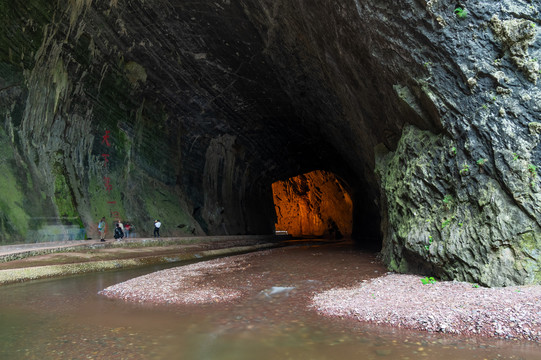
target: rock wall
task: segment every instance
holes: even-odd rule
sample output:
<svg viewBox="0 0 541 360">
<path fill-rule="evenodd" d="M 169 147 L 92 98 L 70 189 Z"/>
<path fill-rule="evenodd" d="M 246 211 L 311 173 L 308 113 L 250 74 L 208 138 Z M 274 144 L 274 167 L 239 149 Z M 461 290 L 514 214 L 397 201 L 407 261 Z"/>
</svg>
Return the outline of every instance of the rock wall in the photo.
<svg viewBox="0 0 541 360">
<path fill-rule="evenodd" d="M 92 235 L 99 217 L 131 219 L 142 234 L 150 234 L 154 217 L 163 220 L 165 235 L 271 233 L 274 223 L 271 183 L 320 168 L 346 180 L 354 203 L 353 234 L 378 233 L 376 219 L 381 219 L 382 255 L 391 270 L 423 273 L 492 285 L 541 283 L 539 179 L 537 168 L 541 162 L 539 147 L 541 95 L 538 84 L 540 49 L 538 29 L 541 19 L 538 3 L 526 0 L 469 0 L 459 4 L 435 0 L 321 0 L 227 0 L 193 3 L 170 1 L 80 0 L 52 3 L 34 0 L 0 0 L 1 33 L 0 42 L 0 169 L 5 178 L 0 184 L 0 234 L 2 242 L 33 240 L 36 231 L 52 224 L 83 227 Z"/>
<path fill-rule="evenodd" d="M 275 230 L 286 231 L 291 235 L 297 237 L 306 236 L 321 236 L 338 239 L 352 236 L 352 223 L 353 205 L 352 200 L 344 186 L 332 173 L 317 170 L 309 173 L 300 175 L 290 179 L 273 183 L 273 196 L 277 218 Z"/>
<path fill-rule="evenodd" d="M 427 76 L 418 80 L 418 88 L 436 109 L 443 127 L 442 132 L 424 131 L 412 125 L 404 127 L 398 147 L 390 151 L 382 146 L 378 147 L 377 171 L 382 187 L 382 228 L 385 233 L 383 255 L 393 271 L 430 273 L 448 279 L 459 279 L 494 286 L 540 282 L 540 205 L 538 166 L 540 161 L 538 124 L 541 101 L 538 83 L 540 50 L 537 26 L 540 20 L 538 7 L 533 2 L 505 1 L 497 5 L 480 1 L 467 3 L 463 10 L 454 9 L 455 18 L 447 16 L 452 9 L 440 2 L 428 2 L 425 9 L 434 19 L 433 33 L 426 37 L 439 47 L 436 61 L 429 55 L 426 59 Z M 417 106 L 411 103 L 411 91 L 396 85 L 398 96 L 414 110 Z"/>
</svg>

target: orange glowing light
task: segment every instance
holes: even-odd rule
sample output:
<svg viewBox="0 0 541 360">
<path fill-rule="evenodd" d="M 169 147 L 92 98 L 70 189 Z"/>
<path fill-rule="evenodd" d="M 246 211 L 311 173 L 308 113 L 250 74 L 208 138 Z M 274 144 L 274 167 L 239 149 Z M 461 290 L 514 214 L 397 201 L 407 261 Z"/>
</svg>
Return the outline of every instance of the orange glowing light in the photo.
<svg viewBox="0 0 541 360">
<path fill-rule="evenodd" d="M 293 236 L 320 236 L 337 238 L 350 236 L 352 231 L 352 216 L 353 204 L 350 196 L 339 179 L 333 173 L 317 170 L 312 172 L 294 177 L 284 181 L 278 181 L 272 184 L 273 195 L 277 219 L 275 226 L 276 231 L 284 231 Z"/>
</svg>

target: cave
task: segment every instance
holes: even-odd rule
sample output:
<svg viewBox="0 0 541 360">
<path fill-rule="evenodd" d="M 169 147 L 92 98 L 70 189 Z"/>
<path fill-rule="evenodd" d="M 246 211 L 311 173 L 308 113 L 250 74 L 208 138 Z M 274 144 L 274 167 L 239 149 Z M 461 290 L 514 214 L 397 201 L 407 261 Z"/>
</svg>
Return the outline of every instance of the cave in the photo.
<svg viewBox="0 0 541 360">
<path fill-rule="evenodd" d="M 334 174 L 318 170 L 299 175 L 283 181 L 277 181 L 272 184 L 273 196 L 277 219 L 275 227 L 275 232 L 284 232 L 295 237 L 324 237 L 332 239 L 341 239 L 345 237 L 351 237 L 352 231 L 352 213 L 353 205 L 350 195 L 341 182 Z"/>
<path fill-rule="evenodd" d="M 353 188 L 339 176 L 323 170 L 315 170 L 310 172 L 274 182 L 272 186 L 276 218 L 275 230 L 276 234 L 289 235 L 299 238 L 322 238 L 330 240 L 352 240 L 358 248 L 376 251 L 381 250 L 381 240 L 380 221 L 375 203 L 366 203 L 367 194 L 358 195 L 359 190 Z"/>
<path fill-rule="evenodd" d="M 130 219 L 143 237 L 151 232 L 152 219 L 160 218 L 166 236 L 258 234 L 274 234 L 276 215 L 271 184 L 320 169 L 336 175 L 345 185 L 353 203 L 351 236 L 360 247 L 376 249 L 391 271 L 417 272 L 493 285 L 541 282 L 540 186 L 536 168 L 541 163 L 539 111 L 541 94 L 538 85 L 540 49 L 535 25 L 540 23 L 539 12 L 525 0 L 505 6 L 482 0 L 471 0 L 458 15 L 453 4 L 436 1 L 308 1 L 226 0 L 192 3 L 178 1 L 76 0 L 65 3 L 14 0 L 0 2 L 2 25 L 0 53 L 0 169 L 5 178 L 0 185 L 0 231 L 3 243 L 33 241 L 44 224 L 40 219 L 75 219 L 69 225 L 87 229 L 87 236 L 94 236 L 100 217 Z"/>
</svg>

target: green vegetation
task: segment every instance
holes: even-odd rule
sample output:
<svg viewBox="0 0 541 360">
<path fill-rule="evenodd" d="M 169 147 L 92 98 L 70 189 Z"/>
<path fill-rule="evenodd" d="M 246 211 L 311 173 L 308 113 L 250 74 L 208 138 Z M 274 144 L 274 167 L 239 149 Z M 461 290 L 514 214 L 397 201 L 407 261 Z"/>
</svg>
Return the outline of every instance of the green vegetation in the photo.
<svg viewBox="0 0 541 360">
<path fill-rule="evenodd" d="M 518 160 L 518 157 L 517 153 L 513 153 L 513 159 L 514 161 Z"/>
<path fill-rule="evenodd" d="M 535 178 L 537 175 L 537 167 L 534 165 L 533 164 L 529 164 L 528 166 L 528 170 L 533 177 Z"/>
<path fill-rule="evenodd" d="M 78 217 L 78 213 L 74 205 L 73 192 L 68 181 L 67 177 L 67 172 L 63 164 L 59 161 L 55 161 L 52 166 L 53 172 L 55 176 L 54 187 L 55 202 L 57 206 L 59 215 L 62 217 Z M 59 151 L 58 157 L 60 158 L 63 156 L 63 152 Z"/>
<path fill-rule="evenodd" d="M 454 11 L 455 15 L 460 19 L 464 19 L 467 18 L 468 14 L 467 10 L 462 7 L 456 7 Z"/>
<path fill-rule="evenodd" d="M 428 241 L 429 245 L 425 245 L 425 249 L 428 251 L 433 241 L 433 237 L 430 235 L 428 237 Z"/>
<path fill-rule="evenodd" d="M 444 196 L 443 201 L 447 206 L 449 204 L 452 203 L 453 197 L 450 195 L 448 194 Z"/>
<path fill-rule="evenodd" d="M 424 285 L 431 284 L 435 284 L 437 282 L 434 277 L 426 277 L 422 279 L 421 280 L 422 284 Z"/>
<path fill-rule="evenodd" d="M 451 219 L 447 219 L 443 221 L 442 224 L 442 229 L 443 229 L 451 223 Z"/>
<path fill-rule="evenodd" d="M 465 163 L 460 171 L 459 170 L 460 175 L 465 175 L 469 174 L 469 165 Z"/>
<path fill-rule="evenodd" d="M 28 229 L 31 217 L 24 206 L 26 198 L 27 189 L 32 187 L 31 179 L 23 177 L 22 171 L 18 172 L 15 166 L 15 159 L 13 151 L 10 145 L 10 140 L 1 125 L 0 127 L 0 172 L 2 175 L 0 182 L 0 235 L 0 244 L 6 244 L 24 240 Z M 28 169 L 24 168 L 25 172 Z"/>
<path fill-rule="evenodd" d="M 477 165 L 482 166 L 489 160 L 485 158 L 481 158 L 476 161 Z"/>
</svg>

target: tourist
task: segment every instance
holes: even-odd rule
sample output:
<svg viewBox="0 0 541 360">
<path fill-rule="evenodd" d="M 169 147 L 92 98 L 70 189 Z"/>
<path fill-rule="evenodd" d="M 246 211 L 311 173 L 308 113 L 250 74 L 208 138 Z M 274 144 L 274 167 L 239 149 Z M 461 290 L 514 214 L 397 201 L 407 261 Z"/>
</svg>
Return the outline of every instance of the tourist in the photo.
<svg viewBox="0 0 541 360">
<path fill-rule="evenodd" d="M 128 222 L 126 222 L 124 226 L 124 230 L 125 236 L 126 238 L 130 238 L 131 226 L 132 225 Z"/>
<path fill-rule="evenodd" d="M 117 223 L 115 229 L 114 233 L 114 237 L 117 241 L 121 241 L 121 240 L 124 236 L 124 234 L 121 227 L 119 223 Z"/>
<path fill-rule="evenodd" d="M 154 223 L 154 237 L 160 237 L 160 233 L 159 233 L 161 225 L 161 223 L 157 218 Z"/>
<path fill-rule="evenodd" d="M 100 241 L 104 242 L 105 241 L 105 237 L 106 227 L 105 217 L 102 217 L 102 218 L 98 224 L 98 230 L 100 234 Z"/>
</svg>

